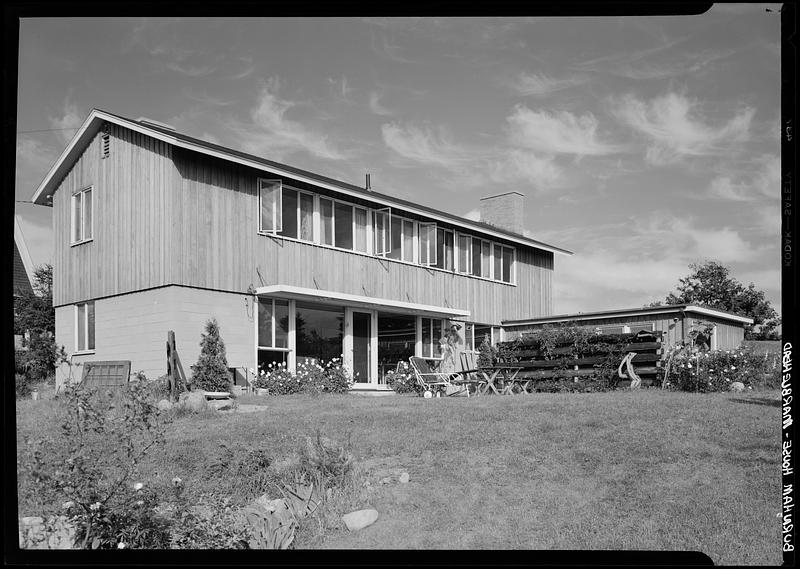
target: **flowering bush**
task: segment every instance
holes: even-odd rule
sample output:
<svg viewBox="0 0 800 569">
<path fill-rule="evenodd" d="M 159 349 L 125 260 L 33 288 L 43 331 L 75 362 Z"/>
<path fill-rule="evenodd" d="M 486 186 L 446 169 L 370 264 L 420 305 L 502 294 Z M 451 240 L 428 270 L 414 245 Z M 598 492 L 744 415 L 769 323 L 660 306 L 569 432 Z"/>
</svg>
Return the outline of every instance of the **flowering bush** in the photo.
<svg viewBox="0 0 800 569">
<path fill-rule="evenodd" d="M 732 382 L 740 382 L 748 388 L 764 383 L 769 387 L 773 376 L 778 377 L 774 359 L 764 354 L 757 354 L 752 349 L 744 348 L 733 350 L 722 350 L 691 352 L 685 348 L 678 347 L 674 349 L 672 354 L 667 354 L 667 359 L 671 359 L 666 387 L 678 390 L 704 392 L 728 391 Z"/>
<path fill-rule="evenodd" d="M 401 361 L 396 370 L 389 371 L 386 375 L 386 384 L 390 386 L 396 393 L 421 393 L 422 389 L 417 380 L 408 362 Z"/>
<path fill-rule="evenodd" d="M 338 357 L 327 362 L 311 360 L 300 362 L 297 366 L 297 372 L 293 376 L 288 370 L 285 363 L 271 364 L 260 370 L 258 377 L 254 380 L 253 385 L 258 388 L 265 388 L 273 395 L 285 395 L 299 393 L 342 393 L 347 391 L 352 384 L 351 374 Z"/>
</svg>

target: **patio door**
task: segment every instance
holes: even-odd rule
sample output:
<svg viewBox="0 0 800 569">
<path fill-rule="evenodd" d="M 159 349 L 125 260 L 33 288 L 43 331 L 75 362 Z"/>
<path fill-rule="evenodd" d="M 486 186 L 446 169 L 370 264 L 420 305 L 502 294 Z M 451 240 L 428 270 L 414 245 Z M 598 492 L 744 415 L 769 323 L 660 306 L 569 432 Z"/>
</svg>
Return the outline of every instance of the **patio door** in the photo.
<svg viewBox="0 0 800 569">
<path fill-rule="evenodd" d="M 361 312 L 354 310 L 352 313 L 352 361 L 354 378 L 356 383 L 371 383 L 372 376 L 373 342 L 373 316 L 371 312 Z"/>
</svg>

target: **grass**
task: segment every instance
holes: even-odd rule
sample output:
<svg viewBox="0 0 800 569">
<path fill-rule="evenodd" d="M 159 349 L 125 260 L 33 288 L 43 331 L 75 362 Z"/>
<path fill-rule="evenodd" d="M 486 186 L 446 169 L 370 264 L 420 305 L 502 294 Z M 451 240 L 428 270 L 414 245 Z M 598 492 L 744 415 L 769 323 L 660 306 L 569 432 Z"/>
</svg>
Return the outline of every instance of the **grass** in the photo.
<svg viewBox="0 0 800 569">
<path fill-rule="evenodd" d="M 352 505 L 376 507 L 381 518 L 368 529 L 350 534 L 341 524 L 299 533 L 294 546 L 319 548 L 614 549 L 703 551 L 717 564 L 778 564 L 780 560 L 780 427 L 777 391 L 736 394 L 696 394 L 643 390 L 631 392 L 468 398 L 363 397 L 344 395 L 239 398 L 239 404 L 257 403 L 267 407 L 259 412 L 178 417 L 171 428 L 165 451 L 147 464 L 152 483 L 168 485 L 171 478 L 179 475 L 192 493 L 228 491 L 235 502 L 246 503 L 265 487 L 236 481 L 231 469 L 212 468 L 229 449 L 235 457 L 251 449 L 262 449 L 273 458 L 292 456 L 316 429 L 343 443 L 350 439 L 354 453 L 372 484 L 350 497 Z M 18 444 L 30 437 L 56 435 L 59 424 L 42 420 L 58 411 L 56 402 L 46 400 L 17 403 Z M 410 483 L 378 484 L 386 472 L 408 471 Z M 28 501 L 23 516 L 40 506 Z"/>
</svg>

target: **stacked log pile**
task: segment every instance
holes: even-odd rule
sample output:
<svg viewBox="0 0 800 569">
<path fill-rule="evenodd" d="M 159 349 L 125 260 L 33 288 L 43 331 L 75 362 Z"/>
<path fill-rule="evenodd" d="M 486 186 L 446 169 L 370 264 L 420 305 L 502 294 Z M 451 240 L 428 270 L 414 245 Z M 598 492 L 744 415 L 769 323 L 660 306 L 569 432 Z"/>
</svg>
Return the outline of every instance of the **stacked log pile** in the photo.
<svg viewBox="0 0 800 569">
<path fill-rule="evenodd" d="M 662 346 L 662 331 L 633 334 L 603 334 L 590 337 L 578 345 L 564 341 L 558 342 L 547 350 L 535 335 L 524 336 L 512 342 L 501 342 L 496 345 L 498 363 L 513 363 L 521 369 L 516 378 L 533 380 L 534 384 L 541 381 L 562 380 L 591 380 L 602 375 L 618 379 L 617 387 L 630 386 L 631 378 L 619 379 L 617 371 L 627 353 L 635 353 L 632 361 L 634 373 L 642 379 L 641 386 L 660 385 L 661 380 L 663 351 Z"/>
</svg>

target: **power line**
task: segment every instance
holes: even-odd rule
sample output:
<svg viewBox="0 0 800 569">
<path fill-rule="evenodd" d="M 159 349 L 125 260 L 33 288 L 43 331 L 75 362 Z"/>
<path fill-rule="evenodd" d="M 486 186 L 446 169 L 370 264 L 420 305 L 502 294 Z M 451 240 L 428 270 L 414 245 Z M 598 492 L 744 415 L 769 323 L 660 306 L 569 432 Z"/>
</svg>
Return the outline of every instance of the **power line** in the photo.
<svg viewBox="0 0 800 569">
<path fill-rule="evenodd" d="M 17 134 L 36 133 L 47 132 L 66 131 L 70 131 L 79 130 L 81 127 L 76 127 L 74 128 L 70 128 L 48 129 L 33 130 L 21 131 L 17 131 Z"/>
</svg>

